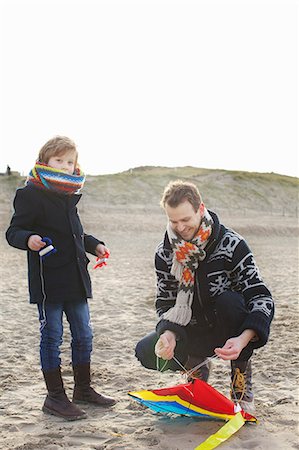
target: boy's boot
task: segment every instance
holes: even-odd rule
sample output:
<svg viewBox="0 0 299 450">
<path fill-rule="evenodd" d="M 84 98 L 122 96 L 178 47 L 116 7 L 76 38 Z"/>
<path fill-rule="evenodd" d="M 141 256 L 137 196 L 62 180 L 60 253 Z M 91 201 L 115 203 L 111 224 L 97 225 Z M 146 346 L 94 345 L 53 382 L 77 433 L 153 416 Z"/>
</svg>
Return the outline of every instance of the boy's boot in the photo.
<svg viewBox="0 0 299 450">
<path fill-rule="evenodd" d="M 189 355 L 185 367 L 188 371 L 190 371 L 196 367 L 197 365 L 201 365 L 200 366 L 199 368 L 194 370 L 188 377 L 188 382 L 192 381 L 192 379 L 196 378 L 201 380 L 207 382 L 210 374 L 211 367 L 211 363 L 208 361 L 204 364 L 202 363 L 204 363 L 206 359 L 205 357 L 195 356 Z"/>
<path fill-rule="evenodd" d="M 96 392 L 90 385 L 91 384 L 90 369 L 90 363 L 74 366 L 73 368 L 75 385 L 74 388 L 73 398 L 73 402 L 78 403 L 89 403 L 100 406 L 111 406 L 115 404 L 116 400 L 111 397 L 105 396 Z"/>
<path fill-rule="evenodd" d="M 242 409 L 250 414 L 254 413 L 255 408 L 254 405 L 254 398 L 252 390 L 252 376 L 251 361 L 244 361 L 236 360 L 231 362 L 231 398 L 234 403 L 239 403 Z"/>
<path fill-rule="evenodd" d="M 44 404 L 42 408 L 43 412 L 57 416 L 65 419 L 70 421 L 75 420 L 86 418 L 87 416 L 85 412 L 81 410 L 69 400 L 64 390 L 60 367 L 49 371 L 43 371 L 43 375 L 47 386 L 48 394 L 45 400 Z"/>
</svg>

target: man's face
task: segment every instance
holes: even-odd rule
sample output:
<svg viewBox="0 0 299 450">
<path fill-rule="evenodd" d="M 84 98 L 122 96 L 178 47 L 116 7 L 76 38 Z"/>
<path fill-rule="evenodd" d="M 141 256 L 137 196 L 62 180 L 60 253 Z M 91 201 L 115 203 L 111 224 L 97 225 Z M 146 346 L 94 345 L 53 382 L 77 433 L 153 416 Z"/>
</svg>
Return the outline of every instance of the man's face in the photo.
<svg viewBox="0 0 299 450">
<path fill-rule="evenodd" d="M 198 230 L 201 222 L 202 217 L 200 212 L 201 208 L 200 207 L 196 213 L 193 207 L 190 202 L 186 200 L 178 205 L 178 206 L 173 208 L 166 204 L 165 206 L 165 210 L 169 220 L 171 228 L 175 231 L 175 233 L 183 238 L 183 239 L 188 241 L 192 239 Z"/>
</svg>

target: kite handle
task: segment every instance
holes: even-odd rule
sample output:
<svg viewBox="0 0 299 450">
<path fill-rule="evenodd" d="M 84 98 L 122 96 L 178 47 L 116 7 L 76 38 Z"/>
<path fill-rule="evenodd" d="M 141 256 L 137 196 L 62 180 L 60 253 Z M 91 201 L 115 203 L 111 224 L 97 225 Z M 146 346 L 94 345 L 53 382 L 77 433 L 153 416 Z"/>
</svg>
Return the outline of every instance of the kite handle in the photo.
<svg viewBox="0 0 299 450">
<path fill-rule="evenodd" d="M 43 259 L 53 253 L 57 253 L 57 249 L 52 245 L 52 240 L 48 237 L 43 237 L 41 241 L 46 243 L 46 246 L 42 248 L 39 252 L 39 256 Z"/>
<path fill-rule="evenodd" d="M 107 261 L 110 255 L 109 251 L 106 251 L 103 256 L 99 257 L 97 257 L 96 262 L 96 263 L 93 267 L 93 269 L 100 268 L 107 265 Z"/>
</svg>

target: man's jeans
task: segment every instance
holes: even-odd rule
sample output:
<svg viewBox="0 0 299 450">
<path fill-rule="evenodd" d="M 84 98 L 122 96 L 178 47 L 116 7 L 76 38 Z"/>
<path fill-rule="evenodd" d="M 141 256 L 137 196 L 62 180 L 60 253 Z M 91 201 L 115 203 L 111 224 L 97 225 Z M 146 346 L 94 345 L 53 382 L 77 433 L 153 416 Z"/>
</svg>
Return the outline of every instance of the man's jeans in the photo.
<svg viewBox="0 0 299 450">
<path fill-rule="evenodd" d="M 71 334 L 72 366 L 89 363 L 92 349 L 92 331 L 90 323 L 90 317 L 88 304 L 86 300 L 82 301 L 73 303 L 69 302 L 38 304 L 38 308 L 40 325 L 40 354 L 41 366 L 43 371 L 48 371 L 59 367 L 61 363 L 60 354 L 60 347 L 62 343 L 63 335 L 63 312 L 65 314 L 70 327 Z"/>
</svg>

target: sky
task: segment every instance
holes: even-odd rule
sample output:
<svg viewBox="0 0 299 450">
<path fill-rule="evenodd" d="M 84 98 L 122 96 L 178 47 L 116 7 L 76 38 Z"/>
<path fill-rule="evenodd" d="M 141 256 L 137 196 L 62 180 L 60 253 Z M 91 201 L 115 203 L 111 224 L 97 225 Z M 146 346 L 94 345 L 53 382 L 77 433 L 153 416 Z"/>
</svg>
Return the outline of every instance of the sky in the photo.
<svg viewBox="0 0 299 450">
<path fill-rule="evenodd" d="M 7 165 L 25 175 L 32 168 L 42 145 L 55 135 L 66 135 L 77 143 L 82 170 L 91 175 L 121 172 L 139 166 L 187 166 L 277 173 L 298 177 L 298 2 L 294 0 L 196 0 L 92 0 L 0 0 L 0 81 L 0 172 L 5 172 Z"/>
</svg>

